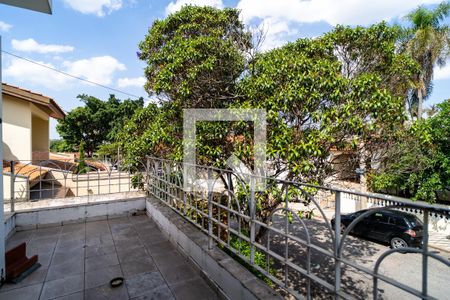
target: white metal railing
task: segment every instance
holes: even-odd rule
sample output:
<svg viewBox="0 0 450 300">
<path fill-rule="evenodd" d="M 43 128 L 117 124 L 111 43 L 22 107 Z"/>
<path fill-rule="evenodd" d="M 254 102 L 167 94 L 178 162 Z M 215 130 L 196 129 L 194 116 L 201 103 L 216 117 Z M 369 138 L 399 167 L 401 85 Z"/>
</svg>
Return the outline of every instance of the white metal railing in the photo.
<svg viewBox="0 0 450 300">
<path fill-rule="evenodd" d="M 280 291 L 300 299 L 333 298 L 370 298 L 379 299 L 380 295 L 380 285 L 395 288 L 409 295 L 425 299 L 434 299 L 429 289 L 430 260 L 442 264 L 444 269 L 450 273 L 450 260 L 428 249 L 428 219 L 431 213 L 446 218 L 450 218 L 450 209 L 444 206 L 412 201 L 407 199 L 380 194 L 356 192 L 338 188 L 317 186 L 272 178 L 265 178 L 267 186 L 265 191 L 256 191 L 237 174 L 232 171 L 197 165 L 187 166 L 195 169 L 201 178 L 187 190 L 183 184 L 183 164 L 156 158 L 148 158 L 147 167 L 146 187 L 149 195 L 165 203 L 209 236 L 209 247 L 217 245 L 236 258 Z M 362 262 L 364 254 L 355 255 L 353 251 L 357 251 L 359 247 L 368 247 L 366 243 L 349 236 L 355 225 L 362 219 L 387 208 L 408 211 L 421 212 L 424 222 L 423 246 L 419 248 L 410 247 L 395 249 L 381 247 L 382 251 L 374 260 L 372 266 Z M 380 273 L 381 263 L 396 253 L 405 253 L 422 256 L 417 265 L 422 269 L 420 286 Z M 372 204 L 376 203 L 376 207 L 369 209 L 360 215 L 341 232 L 341 208 L 344 197 Z M 323 210 L 317 195 L 334 197 L 334 218 Z M 302 208 L 298 210 L 293 208 L 293 203 L 300 203 Z M 352 276 L 361 281 L 364 288 L 358 286 Z"/>
</svg>

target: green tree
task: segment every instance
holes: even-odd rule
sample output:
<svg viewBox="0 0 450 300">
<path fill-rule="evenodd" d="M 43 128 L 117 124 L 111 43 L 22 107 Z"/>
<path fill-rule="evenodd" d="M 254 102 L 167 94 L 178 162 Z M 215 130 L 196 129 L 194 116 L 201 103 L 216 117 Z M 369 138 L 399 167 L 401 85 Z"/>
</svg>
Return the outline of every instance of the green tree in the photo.
<svg viewBox="0 0 450 300">
<path fill-rule="evenodd" d="M 396 53 L 397 30 L 383 23 L 366 28 L 339 27 L 323 37 L 315 39 L 301 39 L 278 49 L 257 55 L 251 63 L 236 76 L 228 91 L 233 90 L 233 97 L 226 101 L 210 101 L 211 92 L 202 90 L 204 79 L 189 76 L 191 69 L 202 68 L 203 59 L 186 62 L 189 68 L 175 68 L 169 77 L 162 76 L 161 70 L 166 69 L 170 73 L 169 63 L 179 63 L 175 56 L 181 55 L 189 43 L 196 40 L 196 53 L 192 57 L 206 57 L 210 54 L 209 37 L 188 36 L 178 43 L 169 43 L 171 49 L 152 47 L 151 56 L 145 56 L 148 62 L 147 76 L 149 80 L 147 87 L 151 92 L 164 85 L 157 93 L 164 93 L 169 97 L 160 106 L 154 105 L 138 111 L 119 135 L 119 143 L 130 158 L 140 158 L 151 155 L 180 160 L 182 153 L 182 108 L 197 107 L 261 108 L 267 110 L 268 134 L 267 153 L 273 167 L 272 175 L 287 174 L 288 179 L 319 184 L 332 171 L 328 160 L 330 147 L 351 148 L 358 152 L 361 144 L 368 153 L 365 162 L 369 168 L 372 155 L 386 149 L 392 141 L 394 131 L 404 123 L 404 96 L 411 86 L 416 65 L 408 56 Z M 197 159 L 200 163 L 223 167 L 227 158 L 233 153 L 250 167 L 253 162 L 253 128 L 251 123 L 200 122 L 197 126 L 197 138 L 196 143 Z M 282 192 L 270 190 L 258 196 L 258 213 L 261 220 L 266 221 L 272 210 L 282 202 Z M 191 28 L 187 25 L 178 25 L 184 14 L 197 15 L 197 10 L 205 14 L 204 8 L 188 8 L 168 17 L 162 24 L 172 24 L 169 20 L 176 19 L 174 32 L 160 32 L 150 29 L 152 39 L 167 39 L 177 35 L 177 28 Z M 211 78 L 220 83 L 229 74 L 223 69 Z M 182 79 L 193 93 L 179 94 Z M 206 12 L 220 13 L 219 10 L 207 8 Z M 206 31 L 213 35 L 215 31 L 210 28 Z M 190 17 L 184 22 L 195 22 Z"/>
<path fill-rule="evenodd" d="M 85 149 L 84 145 L 85 145 L 84 141 L 82 140 L 79 145 L 79 157 L 77 166 L 77 170 L 76 168 L 78 174 L 83 174 L 87 172 L 88 168 L 88 167 L 85 161 Z"/>
<path fill-rule="evenodd" d="M 70 146 L 66 143 L 66 141 L 59 139 L 54 139 L 50 141 L 50 151 L 53 152 L 73 152 L 74 150 L 74 148 Z"/>
<path fill-rule="evenodd" d="M 328 160 L 331 148 L 346 149 L 353 149 L 356 154 L 363 157 L 363 167 L 370 172 L 372 159 L 387 150 L 395 138 L 394 132 L 402 127 L 405 119 L 404 110 L 404 96 L 412 82 L 411 74 L 415 68 L 415 63 L 405 55 L 397 54 L 395 50 L 396 30 L 383 23 L 366 28 L 360 27 L 353 28 L 340 26 L 322 37 L 313 40 L 303 39 L 260 55 L 256 58 L 251 75 L 244 78 L 241 83 L 242 94 L 246 95 L 245 99 L 238 107 L 251 107 L 262 108 L 267 111 L 267 152 L 274 176 L 282 174 L 289 180 L 320 184 L 324 178 L 332 174 L 331 165 Z M 275 197 L 273 191 L 260 195 L 260 218 L 265 221 L 272 210 L 282 202 L 282 197 Z M 251 157 L 244 150 L 239 157 L 247 160 Z M 251 142 L 250 136 L 244 140 Z"/>
<path fill-rule="evenodd" d="M 128 120 L 133 115 L 135 111 L 143 107 L 143 99 L 133 100 L 127 100 L 121 101 L 112 94 L 106 102 L 92 96 L 84 95 L 79 95 L 77 98 L 83 102 L 84 106 L 77 107 L 67 114 L 65 118 L 58 121 L 57 130 L 61 137 L 68 147 L 76 148 L 82 139 L 85 143 L 85 148 L 89 157 L 101 144 L 110 142 L 114 140 L 116 135 Z"/>
<path fill-rule="evenodd" d="M 145 87 L 150 94 L 157 94 L 183 108 L 202 107 L 223 107 L 237 97 L 235 90 L 236 81 L 243 72 L 246 64 L 245 53 L 251 46 L 250 34 L 246 31 L 243 24 L 240 20 L 238 10 L 228 8 L 221 10 L 210 7 L 185 6 L 179 11 L 170 15 L 165 20 L 156 20 L 150 28 L 145 38 L 139 45 L 140 51 L 139 58 L 147 63 L 145 73 L 147 80 Z"/>
<path fill-rule="evenodd" d="M 415 75 L 417 86 L 410 92 L 409 99 L 409 104 L 412 116 L 416 116 L 419 120 L 423 113 L 423 103 L 430 95 L 433 87 L 432 83 L 434 70 L 436 65 L 440 67 L 444 66 L 448 57 L 450 56 L 450 28 L 442 22 L 450 15 L 450 2 L 443 2 L 435 8 L 431 10 L 421 6 L 406 16 L 406 19 L 411 23 L 411 27 L 407 28 L 403 40 L 403 46 L 406 52 L 418 62 L 420 68 Z"/>
<path fill-rule="evenodd" d="M 414 199 L 432 202 L 439 200 L 450 200 L 450 100 L 437 105 L 437 112 L 432 116 L 426 119 L 419 120 L 410 127 L 399 134 L 398 142 L 393 145 L 387 155 L 387 161 L 383 164 L 381 168 L 372 174 L 370 182 L 374 190 L 402 196 L 412 197 Z"/>
</svg>

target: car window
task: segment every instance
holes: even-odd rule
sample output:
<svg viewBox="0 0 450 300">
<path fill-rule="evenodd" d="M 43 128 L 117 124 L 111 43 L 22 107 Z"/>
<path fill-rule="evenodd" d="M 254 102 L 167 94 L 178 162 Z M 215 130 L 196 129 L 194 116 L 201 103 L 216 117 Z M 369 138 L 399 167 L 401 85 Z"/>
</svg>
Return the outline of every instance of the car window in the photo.
<svg viewBox="0 0 450 300">
<path fill-rule="evenodd" d="M 376 212 L 376 213 L 372 215 L 372 220 L 377 222 L 384 223 L 389 223 L 389 217 L 385 214 L 380 212 Z"/>
<path fill-rule="evenodd" d="M 404 219 L 400 217 L 397 217 L 391 216 L 389 222 L 391 224 L 401 226 L 405 226 L 407 225 Z"/>
</svg>

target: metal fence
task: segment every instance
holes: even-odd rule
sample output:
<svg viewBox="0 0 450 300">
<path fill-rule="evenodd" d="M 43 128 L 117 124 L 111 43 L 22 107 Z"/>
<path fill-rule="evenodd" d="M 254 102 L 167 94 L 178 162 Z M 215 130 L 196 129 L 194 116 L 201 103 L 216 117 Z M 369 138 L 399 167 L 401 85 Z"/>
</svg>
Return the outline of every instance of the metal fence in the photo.
<svg viewBox="0 0 450 300">
<path fill-rule="evenodd" d="M 337 188 L 316 186 L 272 178 L 265 178 L 266 190 L 257 192 L 252 188 L 255 176 L 247 176 L 247 180 L 232 171 L 196 165 L 186 166 L 194 170 L 198 177 L 187 190 L 183 185 L 183 164 L 155 158 L 149 158 L 146 165 L 147 173 L 146 186 L 150 195 L 165 203 L 209 236 L 209 247 L 216 244 L 249 268 L 253 272 L 283 294 L 300 299 L 357 298 L 361 299 L 393 297 L 408 298 L 413 296 L 424 299 L 433 299 L 448 296 L 450 287 L 450 260 L 429 249 L 428 220 L 431 214 L 449 219 L 450 208 L 440 205 L 433 205 L 385 195 L 355 192 Z M 423 246 L 419 248 L 408 247 L 390 249 L 385 245 L 350 235 L 355 225 L 361 220 L 386 208 L 421 213 L 423 224 Z M 359 206 L 354 210 L 373 207 L 359 215 L 349 226 L 341 227 L 342 208 L 350 198 L 358 198 Z M 334 211 L 330 211 L 319 204 L 333 202 Z M 429 282 L 434 272 L 439 272 L 439 279 Z M 395 268 L 385 267 L 392 257 L 398 260 L 394 263 L 388 263 Z M 408 273 L 413 273 L 419 271 L 418 275 L 408 277 Z"/>
<path fill-rule="evenodd" d="M 5 161 L 3 170 L 4 178 L 3 184 L 5 212 L 13 212 L 16 210 L 27 209 L 27 203 L 36 201 L 47 200 L 52 200 L 84 196 L 90 197 L 95 195 L 119 193 L 138 190 L 139 187 L 142 188 L 143 172 L 144 168 L 141 166 L 127 165 L 119 161 L 104 161 L 88 159 L 85 166 L 81 169 L 78 162 L 71 160 L 61 160 Z"/>
</svg>

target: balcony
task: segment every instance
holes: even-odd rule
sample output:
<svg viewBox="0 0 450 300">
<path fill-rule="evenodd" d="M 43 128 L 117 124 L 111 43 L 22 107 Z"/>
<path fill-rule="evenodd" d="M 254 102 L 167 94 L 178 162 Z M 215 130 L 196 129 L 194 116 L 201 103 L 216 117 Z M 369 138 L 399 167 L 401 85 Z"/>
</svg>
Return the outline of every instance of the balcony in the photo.
<svg viewBox="0 0 450 300">
<path fill-rule="evenodd" d="M 450 291 L 450 252 L 446 245 L 434 249 L 435 225 L 449 222 L 450 208 L 442 205 L 432 205 L 384 195 L 363 193 L 335 188 L 313 186 L 271 178 L 265 178 L 267 185 L 286 192 L 269 194 L 251 191 L 238 175 L 230 171 L 201 166 L 190 166 L 199 177 L 191 190 L 185 190 L 182 179 L 184 165 L 160 159 L 149 159 L 140 166 L 132 169 L 122 166 L 115 169 L 92 170 L 86 174 L 76 174 L 68 170 L 65 174 L 67 185 L 57 176 L 38 177 L 43 180 L 33 192 L 46 197 L 29 199 L 13 196 L 6 205 L 11 212 L 6 223 L 8 235 L 7 249 L 26 241 L 29 255 L 38 254 L 41 267 L 18 284 L 5 284 L 0 290 L 0 299 L 51 299 L 60 297 L 74 299 L 209 299 L 222 298 L 239 299 L 308 298 L 407 298 L 414 296 L 421 298 L 445 298 Z M 357 221 L 341 230 L 340 226 L 331 227 L 331 218 L 338 225 L 344 215 L 356 207 L 370 208 L 364 215 L 369 216 L 387 208 L 415 215 L 424 222 L 423 248 L 391 249 L 385 244 L 350 234 Z M 263 196 L 268 198 L 281 197 L 281 202 L 267 215 L 262 214 L 260 201 Z M 112 289 L 108 282 L 115 277 L 124 277 L 124 285 Z M 15 180 L 21 178 L 13 174 L 10 195 L 17 195 Z M 75 191 L 62 197 L 54 190 L 65 188 Z M 78 195 L 73 187 L 73 182 L 78 182 Z"/>
<path fill-rule="evenodd" d="M 0 290 L 0 299 L 52 299 L 62 297 L 68 299 L 218 299 L 217 293 L 207 282 L 200 271 L 181 254 L 159 229 L 154 221 L 145 215 L 115 218 L 106 220 L 81 223 L 18 232 L 8 241 L 7 248 L 11 248 L 20 243 L 26 242 L 29 254 L 38 254 L 41 267 L 21 282 L 17 284 L 6 284 Z M 109 284 L 110 280 L 117 277 L 125 277 L 125 284 L 112 289 Z"/>
</svg>

